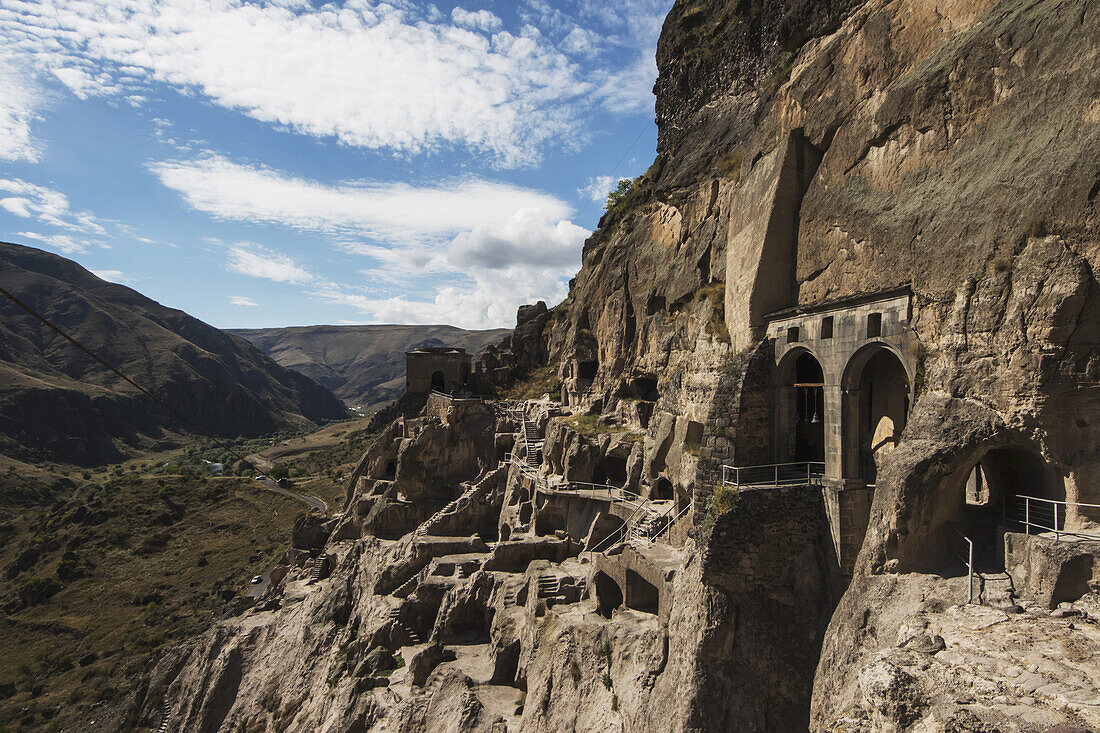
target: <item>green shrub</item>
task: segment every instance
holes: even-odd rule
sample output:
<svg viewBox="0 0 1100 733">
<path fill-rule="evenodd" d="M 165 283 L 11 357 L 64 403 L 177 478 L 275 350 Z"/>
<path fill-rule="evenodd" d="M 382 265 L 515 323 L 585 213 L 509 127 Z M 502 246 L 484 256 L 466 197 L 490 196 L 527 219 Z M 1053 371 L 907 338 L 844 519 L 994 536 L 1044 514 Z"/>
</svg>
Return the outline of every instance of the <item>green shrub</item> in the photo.
<svg viewBox="0 0 1100 733">
<path fill-rule="evenodd" d="M 707 502 L 707 515 L 713 519 L 722 514 L 735 508 L 738 502 L 739 496 L 739 491 L 733 487 L 723 483 L 715 487 Z"/>
<path fill-rule="evenodd" d="M 633 179 L 624 178 L 619 180 L 615 188 L 609 192 L 605 203 L 605 210 L 610 211 L 614 211 L 619 209 L 623 205 L 634 186 L 641 178 Z"/>
</svg>

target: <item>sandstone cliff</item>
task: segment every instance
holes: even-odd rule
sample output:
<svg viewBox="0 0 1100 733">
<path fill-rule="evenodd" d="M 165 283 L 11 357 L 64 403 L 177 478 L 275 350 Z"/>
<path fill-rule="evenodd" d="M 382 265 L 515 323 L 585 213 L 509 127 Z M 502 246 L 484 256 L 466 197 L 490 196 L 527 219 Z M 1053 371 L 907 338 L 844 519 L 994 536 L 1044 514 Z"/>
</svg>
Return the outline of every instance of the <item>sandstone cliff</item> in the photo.
<svg viewBox="0 0 1100 733">
<path fill-rule="evenodd" d="M 345 513 L 328 525 L 328 578 L 313 584 L 297 569 L 260 609 L 223 623 L 158 669 L 141 710 L 152 720 L 163 681 L 173 720 L 202 731 L 263 724 L 282 730 L 766 731 L 815 730 L 1047 730 L 1056 725 L 1097 727 L 1097 571 L 1096 514 L 1082 504 L 1098 504 L 1100 294 L 1095 277 L 1100 240 L 1096 195 L 1100 185 L 1100 10 L 1086 0 L 738 2 L 677 1 L 658 46 L 658 159 L 592 236 L 567 300 L 547 313 L 526 313 L 513 341 L 490 352 L 478 374 L 522 375 L 545 363 L 562 379 L 555 399 L 509 405 L 430 400 L 423 412 L 395 422 L 367 453 L 351 480 Z M 958 533 L 988 552 L 972 578 L 950 544 Z M 1063 514 L 1028 516 L 1029 533 L 1014 513 L 1033 493 Z M 769 480 L 751 467 L 777 462 L 801 467 Z M 388 656 L 396 651 L 408 665 L 390 674 Z"/>
</svg>

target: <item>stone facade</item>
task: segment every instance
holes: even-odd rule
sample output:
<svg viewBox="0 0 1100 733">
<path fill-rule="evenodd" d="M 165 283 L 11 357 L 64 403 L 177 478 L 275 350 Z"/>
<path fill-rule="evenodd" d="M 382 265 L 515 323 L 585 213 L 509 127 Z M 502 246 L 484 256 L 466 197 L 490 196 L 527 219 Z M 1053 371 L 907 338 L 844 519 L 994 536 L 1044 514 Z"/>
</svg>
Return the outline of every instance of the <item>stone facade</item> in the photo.
<svg viewBox="0 0 1100 733">
<path fill-rule="evenodd" d="M 850 576 L 867 527 L 874 488 L 875 464 L 899 441 L 913 396 L 918 360 L 918 340 L 911 326 L 912 306 L 908 288 L 880 293 L 871 293 L 789 309 L 768 315 L 767 337 L 774 345 L 772 430 L 776 463 L 820 458 L 824 464 L 826 510 L 842 575 Z M 820 456 L 799 455 L 798 437 L 803 397 L 812 403 L 813 420 L 821 423 L 823 443 Z M 819 370 L 820 386 L 799 381 L 799 369 L 808 362 Z"/>
<path fill-rule="evenodd" d="M 471 374 L 471 357 L 464 349 L 441 347 L 417 349 L 406 353 L 406 394 L 426 394 L 433 390 L 450 394 L 468 388 Z"/>
</svg>

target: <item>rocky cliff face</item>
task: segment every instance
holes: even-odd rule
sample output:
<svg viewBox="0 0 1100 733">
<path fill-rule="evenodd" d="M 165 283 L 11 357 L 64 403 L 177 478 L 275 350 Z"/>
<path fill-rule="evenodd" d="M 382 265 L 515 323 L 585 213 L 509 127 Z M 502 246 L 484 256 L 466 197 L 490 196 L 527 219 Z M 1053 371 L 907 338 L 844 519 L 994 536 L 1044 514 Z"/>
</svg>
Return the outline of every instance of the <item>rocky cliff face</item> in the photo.
<svg viewBox="0 0 1100 733">
<path fill-rule="evenodd" d="M 1100 142 L 1100 11 L 1086 1 L 715 2 L 677 1 L 659 44 L 658 159 L 588 242 L 568 299 L 548 313 L 527 312 L 513 342 L 491 351 L 478 372 L 512 378 L 545 363 L 561 377 L 560 401 L 494 406 L 432 403 L 415 419 L 395 423 L 367 454 L 351 482 L 346 514 L 329 528 L 335 575 L 309 591 L 297 575 L 261 611 L 226 622 L 188 651 L 182 674 L 163 669 L 179 719 L 212 729 L 262 720 L 293 730 L 628 730 L 632 731 L 947 730 L 1045 730 L 1055 725 L 1096 727 L 1098 545 L 1023 534 L 1009 513 L 1029 494 L 1098 505 L 1100 294 L 1096 281 Z M 820 459 L 802 480 L 733 477 L 740 492 L 723 482 L 724 467 Z M 990 552 L 970 586 L 950 541 L 957 529 Z M 1062 506 L 1062 518 L 1036 519 L 1081 536 L 1097 532 L 1089 508 Z M 382 679 L 361 664 L 397 649 L 409 669 Z M 231 695 L 196 687 L 224 666 L 232 671 Z M 278 718 L 263 704 L 265 684 L 295 703 Z M 1021 643 L 1043 649 L 1020 660 Z"/>
</svg>

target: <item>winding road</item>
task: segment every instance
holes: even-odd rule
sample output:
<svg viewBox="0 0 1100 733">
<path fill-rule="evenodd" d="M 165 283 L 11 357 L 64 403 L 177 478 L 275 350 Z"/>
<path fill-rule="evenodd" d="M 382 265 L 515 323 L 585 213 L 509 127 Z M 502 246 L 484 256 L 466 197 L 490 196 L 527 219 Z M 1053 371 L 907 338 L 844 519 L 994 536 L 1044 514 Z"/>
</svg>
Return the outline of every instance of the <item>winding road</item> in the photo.
<svg viewBox="0 0 1100 733">
<path fill-rule="evenodd" d="M 267 476 L 259 482 L 267 489 L 274 492 L 305 503 L 314 509 L 324 514 L 328 514 L 328 505 L 321 499 L 313 496 L 297 493 L 281 487 L 274 480 Z M 273 466 L 270 462 L 262 458 L 257 454 L 252 454 L 246 458 L 257 466 L 267 471 Z"/>
</svg>

